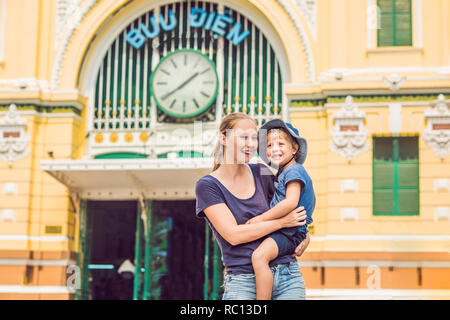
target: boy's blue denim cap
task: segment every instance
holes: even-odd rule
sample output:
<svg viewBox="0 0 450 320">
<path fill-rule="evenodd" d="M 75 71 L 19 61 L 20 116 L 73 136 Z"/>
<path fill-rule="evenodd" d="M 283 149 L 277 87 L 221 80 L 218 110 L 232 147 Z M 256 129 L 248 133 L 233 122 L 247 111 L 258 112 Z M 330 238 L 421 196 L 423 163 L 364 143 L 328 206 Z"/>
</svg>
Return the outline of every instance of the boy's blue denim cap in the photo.
<svg viewBox="0 0 450 320">
<path fill-rule="evenodd" d="M 267 135 L 270 130 L 274 129 L 278 129 L 282 128 L 286 130 L 297 143 L 299 147 L 300 152 L 300 156 L 297 160 L 297 163 L 303 164 L 306 158 L 307 152 L 307 143 L 305 139 L 300 136 L 298 130 L 289 123 L 286 123 L 280 119 L 274 119 L 265 123 L 260 129 L 258 133 L 258 153 L 263 161 L 270 165 L 270 161 L 267 156 L 266 152 L 267 148 Z"/>
</svg>

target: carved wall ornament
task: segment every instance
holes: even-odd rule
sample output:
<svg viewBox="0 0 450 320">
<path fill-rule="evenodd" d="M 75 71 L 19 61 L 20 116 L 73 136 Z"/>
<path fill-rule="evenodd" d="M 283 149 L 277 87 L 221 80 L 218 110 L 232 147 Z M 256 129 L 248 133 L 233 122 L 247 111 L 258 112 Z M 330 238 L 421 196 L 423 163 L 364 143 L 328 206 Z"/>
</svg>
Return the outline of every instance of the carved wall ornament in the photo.
<svg viewBox="0 0 450 320">
<path fill-rule="evenodd" d="M 438 157 L 443 158 L 447 157 L 450 153 L 450 111 L 444 95 L 440 93 L 437 102 L 433 103 L 433 107 L 425 111 L 424 115 L 427 120 L 427 127 L 424 132 L 423 137 L 425 141 L 433 150 L 433 151 Z"/>
<path fill-rule="evenodd" d="M 314 82 L 316 77 L 315 70 L 315 64 L 313 56 L 312 47 L 302 24 L 295 11 L 287 0 L 277 0 L 277 1 L 288 15 L 293 22 L 295 26 L 303 44 L 306 57 L 307 69 L 310 82 Z M 305 1 L 298 1 L 297 6 L 298 4 Z"/>
<path fill-rule="evenodd" d="M 57 7 L 55 42 L 55 48 L 57 48 L 56 60 L 52 71 L 51 84 L 51 89 L 55 90 L 59 83 L 59 77 L 61 73 L 62 62 L 66 52 L 67 47 L 73 35 L 80 25 L 81 22 L 87 14 L 99 0 L 90 0 L 82 7 L 82 0 L 58 0 Z"/>
<path fill-rule="evenodd" d="M 0 120 L 0 158 L 8 162 L 9 165 L 18 160 L 29 155 L 29 151 L 27 148 L 30 139 L 25 130 L 27 121 L 21 118 L 17 111 L 16 105 L 10 104 L 9 110 L 4 118 Z"/>
<path fill-rule="evenodd" d="M 401 86 L 402 86 L 406 79 L 406 77 L 404 76 L 400 76 L 397 74 L 392 74 L 387 77 L 383 77 L 383 81 L 388 85 L 389 89 L 393 91 L 397 91 L 400 90 Z"/>
<path fill-rule="evenodd" d="M 315 39 L 317 35 L 316 28 L 316 24 L 317 16 L 316 11 L 317 5 L 316 0 L 295 0 L 295 3 L 302 13 Z"/>
<path fill-rule="evenodd" d="M 364 126 L 364 121 L 366 117 L 365 113 L 358 110 L 357 106 L 354 104 L 354 100 L 352 96 L 346 96 L 345 104 L 341 110 L 333 115 L 335 121 L 335 125 L 330 133 L 331 137 L 330 150 L 339 154 L 349 160 L 361 153 L 367 151 L 369 148 L 369 144 L 367 141 L 369 134 L 367 130 Z"/>
</svg>

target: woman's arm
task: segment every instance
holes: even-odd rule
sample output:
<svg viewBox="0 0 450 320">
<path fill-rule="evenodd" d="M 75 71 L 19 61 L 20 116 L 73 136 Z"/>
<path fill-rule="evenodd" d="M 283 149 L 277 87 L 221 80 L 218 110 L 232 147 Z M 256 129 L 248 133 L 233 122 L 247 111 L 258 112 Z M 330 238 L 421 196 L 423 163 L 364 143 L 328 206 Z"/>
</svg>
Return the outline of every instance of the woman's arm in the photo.
<svg viewBox="0 0 450 320">
<path fill-rule="evenodd" d="M 293 210 L 287 215 L 276 220 L 266 221 L 256 224 L 248 224 L 238 225 L 230 209 L 224 203 L 220 203 L 211 206 L 203 210 L 205 214 L 214 227 L 224 239 L 232 245 L 236 245 L 256 240 L 279 229 L 304 225 L 306 222 L 306 213 L 303 207 L 300 207 Z"/>
<path fill-rule="evenodd" d="M 301 190 L 301 184 L 299 180 L 295 180 L 289 182 L 286 187 L 286 198 L 281 201 L 272 208 L 265 212 L 247 221 L 248 224 L 254 223 L 258 223 L 263 221 L 267 221 L 280 218 L 284 216 L 296 208 L 298 204 L 300 198 Z"/>
</svg>

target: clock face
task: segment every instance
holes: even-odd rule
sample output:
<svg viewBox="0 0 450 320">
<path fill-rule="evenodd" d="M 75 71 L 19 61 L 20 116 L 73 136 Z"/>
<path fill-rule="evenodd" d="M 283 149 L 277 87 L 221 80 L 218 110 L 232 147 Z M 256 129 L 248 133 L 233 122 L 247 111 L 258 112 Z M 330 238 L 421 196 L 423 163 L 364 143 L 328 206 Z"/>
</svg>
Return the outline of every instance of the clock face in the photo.
<svg viewBox="0 0 450 320">
<path fill-rule="evenodd" d="M 152 92 L 159 108 L 170 116 L 184 118 L 192 117 L 200 114 L 206 110 L 216 98 L 218 89 L 218 78 L 214 62 L 210 60 L 207 56 L 195 50 L 187 49 L 183 49 L 171 53 L 164 57 L 159 63 L 152 74 L 151 79 Z"/>
</svg>

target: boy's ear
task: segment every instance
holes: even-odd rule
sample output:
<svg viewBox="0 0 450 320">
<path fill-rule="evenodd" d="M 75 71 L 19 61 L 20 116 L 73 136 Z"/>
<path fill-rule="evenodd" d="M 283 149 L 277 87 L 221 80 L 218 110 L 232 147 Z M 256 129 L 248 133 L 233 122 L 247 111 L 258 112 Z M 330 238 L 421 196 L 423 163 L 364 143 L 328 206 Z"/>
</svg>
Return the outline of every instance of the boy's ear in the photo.
<svg viewBox="0 0 450 320">
<path fill-rule="evenodd" d="M 295 148 L 295 152 L 292 153 L 294 154 L 299 153 L 299 146 L 296 142 L 294 145 L 295 145 L 294 150 Z"/>
</svg>

